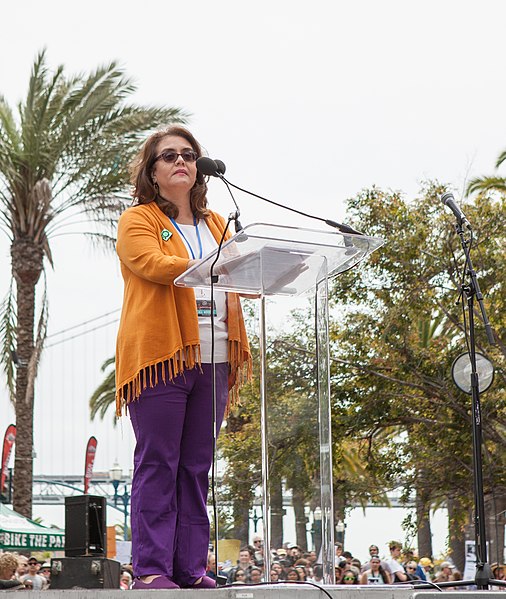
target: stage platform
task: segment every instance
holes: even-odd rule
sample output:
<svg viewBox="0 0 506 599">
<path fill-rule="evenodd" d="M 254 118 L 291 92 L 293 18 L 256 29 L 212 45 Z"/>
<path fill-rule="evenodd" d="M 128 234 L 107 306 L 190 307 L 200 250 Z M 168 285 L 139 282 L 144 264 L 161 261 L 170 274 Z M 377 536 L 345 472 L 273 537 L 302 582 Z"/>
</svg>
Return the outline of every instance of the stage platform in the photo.
<svg viewBox="0 0 506 599">
<path fill-rule="evenodd" d="M 328 597 L 336 599 L 440 599 L 442 593 L 435 590 L 422 591 L 407 587 L 399 588 L 394 586 L 372 587 L 326 586 L 325 590 L 328 594 L 313 586 L 293 584 L 268 584 L 253 586 L 243 585 L 216 589 L 198 590 L 186 589 L 176 590 L 126 591 L 128 594 L 133 593 L 133 599 L 152 599 L 158 597 L 165 599 L 188 599 L 199 596 L 203 599 L 318 599 Z M 66 596 L 70 599 L 103 599 L 108 596 L 114 599 L 125 599 L 125 591 L 106 589 L 71 589 L 65 590 L 30 591 L 30 599 L 62 599 Z M 444 595 L 451 599 L 458 599 L 462 597 L 466 599 L 504 599 L 504 592 L 492 591 L 463 591 L 443 591 Z M 12 591 L 0 591 L 1 596 Z"/>
</svg>

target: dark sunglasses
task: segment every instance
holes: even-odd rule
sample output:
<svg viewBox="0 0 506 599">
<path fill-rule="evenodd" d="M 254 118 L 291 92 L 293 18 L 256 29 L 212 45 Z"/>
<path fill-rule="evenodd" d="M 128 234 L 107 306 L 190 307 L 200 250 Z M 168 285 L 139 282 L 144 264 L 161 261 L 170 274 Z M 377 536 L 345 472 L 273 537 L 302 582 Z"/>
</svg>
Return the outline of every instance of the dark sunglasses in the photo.
<svg viewBox="0 0 506 599">
<path fill-rule="evenodd" d="M 174 152 L 176 151 L 166 150 L 159 155 L 155 158 L 155 162 L 161 159 L 167 163 L 175 163 L 180 155 L 184 162 L 195 162 L 198 157 L 197 153 L 191 150 L 186 150 L 180 153 Z"/>
</svg>

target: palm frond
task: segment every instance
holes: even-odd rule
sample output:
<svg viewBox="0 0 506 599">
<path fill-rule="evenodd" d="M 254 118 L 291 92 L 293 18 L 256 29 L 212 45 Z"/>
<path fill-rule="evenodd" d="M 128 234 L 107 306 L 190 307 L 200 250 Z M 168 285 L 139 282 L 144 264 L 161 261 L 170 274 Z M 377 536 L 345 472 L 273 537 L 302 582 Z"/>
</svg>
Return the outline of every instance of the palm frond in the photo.
<svg viewBox="0 0 506 599">
<path fill-rule="evenodd" d="M 496 168 L 499 168 L 503 163 L 506 159 L 506 150 L 504 150 L 499 156 L 497 159 L 496 164 Z"/>
<path fill-rule="evenodd" d="M 501 192 L 506 192 L 506 178 L 500 177 L 485 176 L 472 179 L 467 186 L 466 195 L 469 195 L 476 192 L 487 191 L 491 191 L 493 190 Z"/>
<path fill-rule="evenodd" d="M 15 345 L 17 324 L 15 298 L 13 286 L 13 279 L 7 294 L 0 307 L 0 360 L 2 368 L 6 376 L 7 386 L 11 402 L 15 404 L 15 363 L 14 359 L 16 343 Z"/>
<path fill-rule="evenodd" d="M 97 415 L 103 420 L 107 411 L 108 411 L 111 406 L 115 406 L 115 369 L 113 368 L 105 377 L 101 384 L 96 389 L 90 398 L 89 402 L 90 410 L 90 416 L 92 421 Z M 115 363 L 115 357 L 113 356 L 104 362 L 101 367 L 102 372 L 105 372 L 109 367 Z M 114 427 L 116 424 L 116 418 L 114 415 Z"/>
</svg>

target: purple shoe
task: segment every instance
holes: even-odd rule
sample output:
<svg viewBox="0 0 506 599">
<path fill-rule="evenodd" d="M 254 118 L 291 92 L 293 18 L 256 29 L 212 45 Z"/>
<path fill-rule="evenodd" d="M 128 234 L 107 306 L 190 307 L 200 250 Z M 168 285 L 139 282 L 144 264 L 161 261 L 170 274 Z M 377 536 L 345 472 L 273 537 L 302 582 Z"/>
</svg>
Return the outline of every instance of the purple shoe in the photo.
<svg viewBox="0 0 506 599">
<path fill-rule="evenodd" d="M 135 578 L 131 588 L 134 590 L 166 589 L 179 589 L 180 587 L 169 578 L 162 575 L 154 579 L 149 583 L 144 583 L 139 577 Z"/>
<path fill-rule="evenodd" d="M 201 581 L 197 584 L 189 585 L 184 588 L 188 588 L 201 589 L 204 588 L 216 588 L 216 581 L 213 579 L 207 576 L 203 576 Z"/>
</svg>

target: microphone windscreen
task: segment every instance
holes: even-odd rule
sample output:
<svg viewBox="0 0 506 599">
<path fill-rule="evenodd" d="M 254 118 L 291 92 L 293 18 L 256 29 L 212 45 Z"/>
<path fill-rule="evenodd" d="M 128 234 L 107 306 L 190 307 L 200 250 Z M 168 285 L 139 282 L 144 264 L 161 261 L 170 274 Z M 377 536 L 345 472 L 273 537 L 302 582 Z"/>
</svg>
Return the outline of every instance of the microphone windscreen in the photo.
<svg viewBox="0 0 506 599">
<path fill-rule="evenodd" d="M 196 162 L 197 169 L 201 174 L 209 176 L 217 176 L 218 167 L 215 161 L 208 157 L 199 157 Z"/>
<path fill-rule="evenodd" d="M 214 161 L 217 167 L 217 172 L 222 175 L 224 175 L 226 171 L 226 166 L 223 161 L 222 161 L 218 159 L 214 159 Z"/>
<path fill-rule="evenodd" d="M 450 200 L 454 200 L 453 194 L 450 192 L 445 192 L 441 197 L 441 202 L 445 205 L 447 205 L 447 202 Z"/>
</svg>

